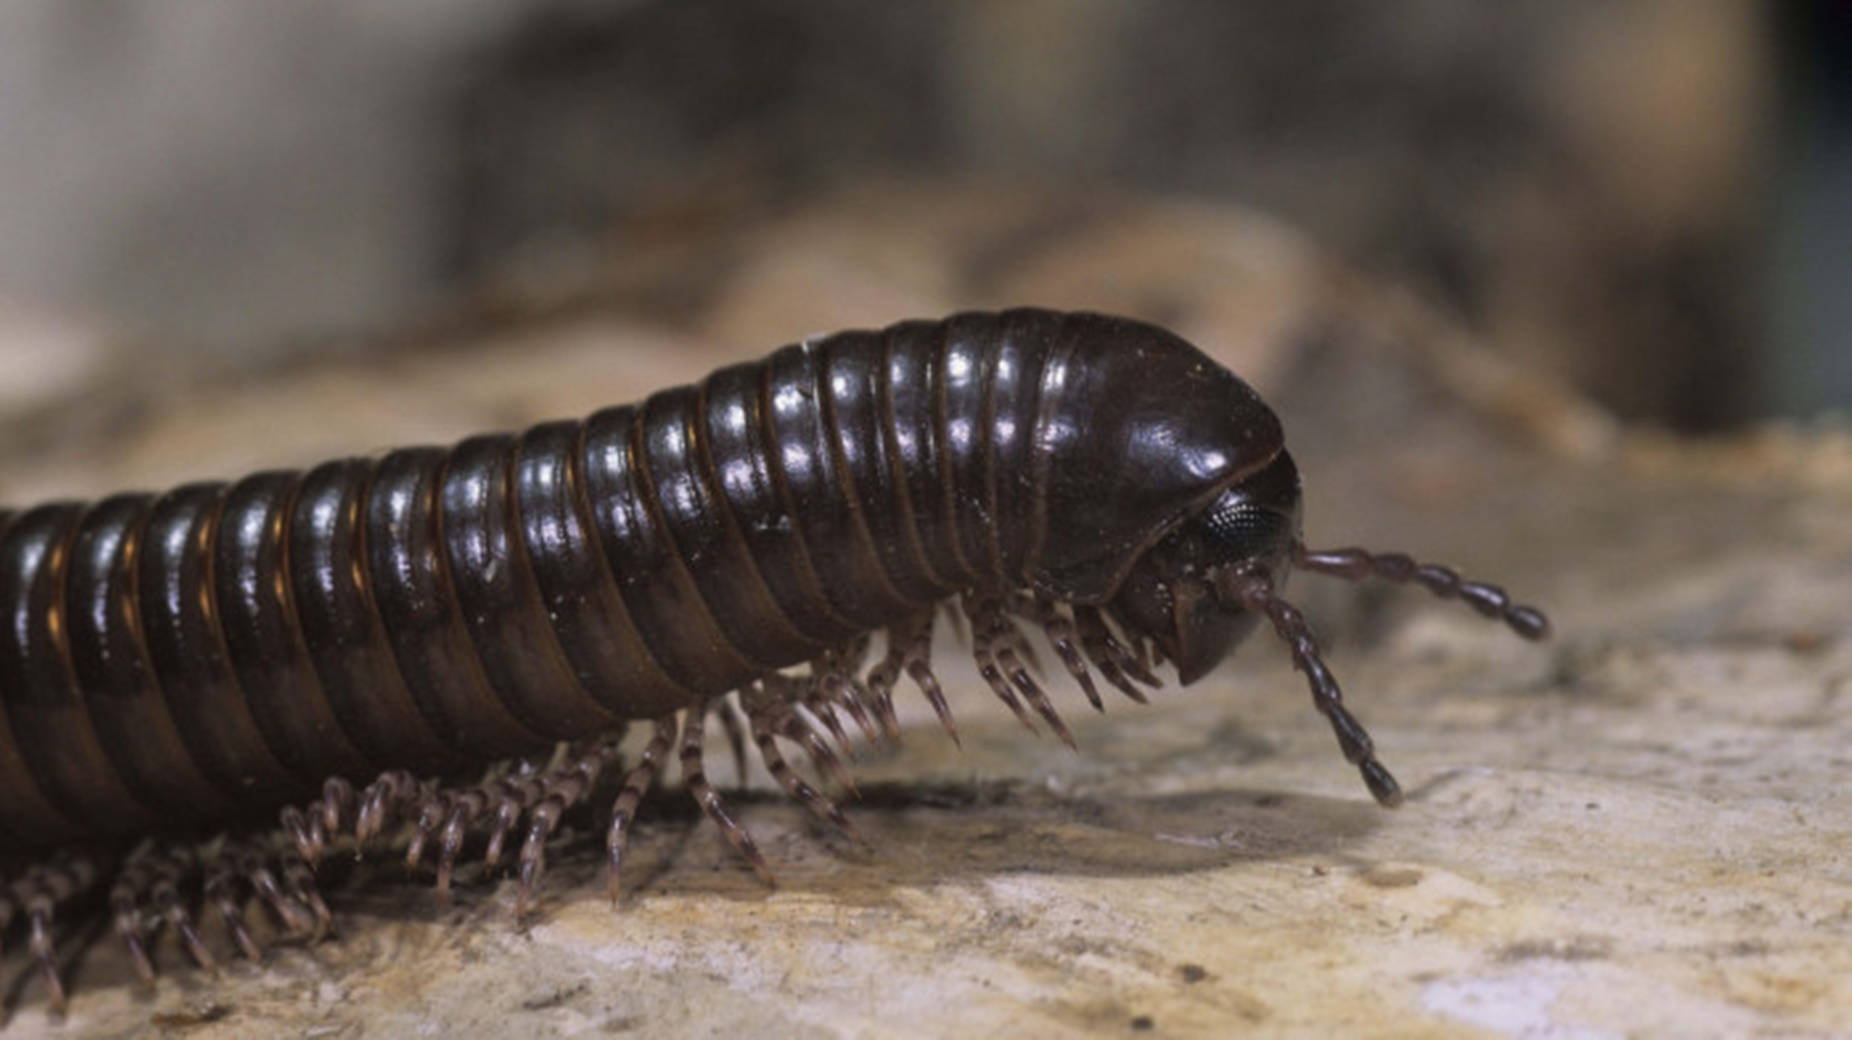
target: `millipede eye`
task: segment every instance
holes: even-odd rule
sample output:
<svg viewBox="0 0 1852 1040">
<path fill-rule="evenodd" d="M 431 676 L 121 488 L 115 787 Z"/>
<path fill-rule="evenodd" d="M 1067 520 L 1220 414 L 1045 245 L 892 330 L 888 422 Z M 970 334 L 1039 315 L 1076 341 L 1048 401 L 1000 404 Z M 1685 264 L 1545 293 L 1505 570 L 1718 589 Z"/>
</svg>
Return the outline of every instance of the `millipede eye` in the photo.
<svg viewBox="0 0 1852 1040">
<path fill-rule="evenodd" d="M 1219 543 L 1250 544 L 1266 541 L 1284 532 L 1286 528 L 1286 518 L 1274 511 L 1245 501 L 1227 506 L 1219 506 L 1206 517 L 1205 526 L 1210 536 Z"/>
</svg>

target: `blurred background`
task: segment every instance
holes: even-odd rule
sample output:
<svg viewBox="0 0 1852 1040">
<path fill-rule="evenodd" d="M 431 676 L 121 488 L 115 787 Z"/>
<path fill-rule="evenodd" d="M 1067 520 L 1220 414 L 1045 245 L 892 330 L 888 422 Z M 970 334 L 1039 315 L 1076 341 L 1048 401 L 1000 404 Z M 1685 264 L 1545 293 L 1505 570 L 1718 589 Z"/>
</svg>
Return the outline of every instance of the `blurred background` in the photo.
<svg viewBox="0 0 1852 1040">
<path fill-rule="evenodd" d="M 1173 320 L 1216 291 L 1195 256 L 1207 212 L 1250 214 L 1242 242 L 1302 241 L 1361 277 L 1408 294 L 1499 357 L 1575 389 L 1624 421 L 1689 433 L 1724 431 L 1773 416 L 1808 420 L 1852 402 L 1846 243 L 1852 239 L 1852 16 L 1839 0 L 1571 0 L 1237 3 L 1220 0 L 1033 0 L 884 5 L 837 0 L 349 0 L 284 5 L 13 0 L 0 14 L 0 410 L 29 419 L 126 410 L 167 383 L 442 345 L 593 313 L 724 340 L 726 350 L 756 352 L 815 330 L 997 300 L 1001 288 Z M 1123 222 L 1133 200 L 1163 200 L 1195 246 L 1149 234 L 1104 250 L 1078 230 Z M 1021 258 L 1091 254 L 1087 276 L 1021 278 Z M 879 289 L 919 282 L 910 243 L 946 273 L 927 294 Z M 835 257 L 837 280 L 766 273 Z M 865 231 L 894 248 L 839 249 Z"/>
</svg>

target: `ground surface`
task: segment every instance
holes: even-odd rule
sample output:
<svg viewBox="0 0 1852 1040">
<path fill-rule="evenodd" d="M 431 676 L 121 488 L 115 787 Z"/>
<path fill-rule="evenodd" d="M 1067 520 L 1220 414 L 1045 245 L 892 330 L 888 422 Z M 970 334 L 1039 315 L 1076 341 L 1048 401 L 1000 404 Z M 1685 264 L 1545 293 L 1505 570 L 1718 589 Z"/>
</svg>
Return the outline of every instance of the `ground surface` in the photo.
<svg viewBox="0 0 1852 1040">
<path fill-rule="evenodd" d="M 949 639 L 937 654 L 963 724 L 959 751 L 909 697 L 905 749 L 864 755 L 853 816 L 871 851 L 817 827 L 756 773 L 739 808 L 780 878 L 769 890 L 739 865 L 712 827 L 669 805 L 644 822 L 622 906 L 609 906 L 587 840 L 559 848 L 535 921 L 516 928 L 509 884 L 473 886 L 441 912 L 426 888 L 384 882 L 335 890 L 340 938 L 211 977 L 174 969 L 146 996 L 107 946 L 83 961 L 70 1018 L 51 1024 L 35 983 L 20 993 L 6 1035 L 248 1037 L 518 1036 L 1505 1036 L 1852 1036 L 1852 616 L 1852 450 L 1844 433 L 1770 434 L 1702 448 L 1612 432 L 1568 398 L 1509 377 L 1388 303 L 1367 303 L 1288 234 L 1239 215 L 1093 203 L 1063 216 L 1057 249 L 1030 232 L 985 253 L 971 243 L 989 196 L 872 207 L 865 198 L 797 217 L 732 248 L 689 322 L 642 321 L 593 310 L 479 340 L 456 352 L 301 370 L 153 396 L 116 427 L 6 464 L 5 499 L 153 484 L 571 414 L 706 370 L 731 346 L 758 350 L 812 330 L 1013 299 L 1094 306 L 1164 317 L 1259 382 L 1281 410 L 1307 480 L 1309 540 L 1405 549 L 1504 583 L 1551 610 L 1558 634 L 1539 647 L 1417 593 L 1299 578 L 1291 587 L 1329 643 L 1333 668 L 1411 797 L 1398 813 L 1373 805 L 1273 643 L 1258 638 L 1209 680 L 1094 716 L 1064 679 L 1050 679 L 1083 750 L 1032 737 L 988 699 Z M 951 275 L 989 257 L 981 292 Z"/>
</svg>

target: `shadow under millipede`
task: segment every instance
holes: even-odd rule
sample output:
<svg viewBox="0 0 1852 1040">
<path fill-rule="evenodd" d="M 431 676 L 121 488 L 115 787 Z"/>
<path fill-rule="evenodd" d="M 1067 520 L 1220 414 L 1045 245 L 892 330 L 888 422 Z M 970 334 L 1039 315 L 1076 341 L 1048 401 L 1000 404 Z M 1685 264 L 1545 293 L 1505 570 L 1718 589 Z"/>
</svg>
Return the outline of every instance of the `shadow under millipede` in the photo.
<svg viewBox="0 0 1852 1040">
<path fill-rule="evenodd" d="M 1110 878 L 1175 876 L 1252 862 L 1338 853 L 1383 822 L 1380 811 L 1366 803 L 1250 789 L 1208 789 L 1156 795 L 1057 794 L 1026 780 L 966 782 L 870 782 L 848 803 L 870 846 L 861 847 L 817 823 L 777 792 L 750 789 L 730 791 L 729 802 L 773 850 L 779 885 L 770 890 L 735 860 L 690 800 L 671 796 L 652 799 L 640 820 L 637 848 L 615 916 L 656 896 L 689 895 L 738 901 L 763 901 L 776 893 L 815 892 L 852 904 L 885 903 L 896 890 L 969 882 L 1015 873 Z M 581 901 L 605 902 L 601 821 L 593 811 L 575 812 L 549 849 L 549 865 L 537 905 L 524 922 L 513 920 L 507 872 L 460 867 L 451 905 L 439 908 L 426 870 L 409 876 L 395 851 L 383 847 L 364 860 L 339 851 L 324 862 L 318 879 L 335 916 L 335 930 L 315 955 L 331 971 L 347 960 L 342 949 L 387 922 L 435 921 L 453 934 L 475 929 L 521 930 L 546 921 L 564 906 Z M 99 898 L 60 936 L 59 957 L 70 985 L 78 991 L 136 983 Z M 16 952 L 6 958 L 0 1010 L 10 1015 L 39 988 L 36 965 Z M 192 977 L 187 986 L 213 984 L 165 941 L 157 954 L 163 978 Z M 201 924 L 207 943 L 226 965 L 240 965 L 222 928 L 212 922 Z"/>
</svg>

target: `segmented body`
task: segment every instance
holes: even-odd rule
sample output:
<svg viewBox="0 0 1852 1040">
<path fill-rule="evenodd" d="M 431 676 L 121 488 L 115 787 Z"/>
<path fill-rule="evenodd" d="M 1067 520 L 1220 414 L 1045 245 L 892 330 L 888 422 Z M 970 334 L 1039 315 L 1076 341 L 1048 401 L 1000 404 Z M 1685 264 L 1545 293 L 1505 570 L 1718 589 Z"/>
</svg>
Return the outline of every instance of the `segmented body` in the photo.
<svg viewBox="0 0 1852 1040">
<path fill-rule="evenodd" d="M 1045 518 L 1049 445 L 1081 451 L 1098 380 L 1133 376 L 1126 332 L 1149 328 L 1093 316 L 1021 311 L 828 336 L 577 422 L 544 423 L 520 435 L 475 437 L 447 450 L 416 448 L 285 473 L 10 513 L 0 534 L 0 607 L 11 622 L 0 635 L 0 849 L 38 848 L 72 837 L 210 820 L 314 790 L 329 774 L 364 778 L 393 767 L 428 775 L 540 749 L 633 719 L 655 719 L 915 616 L 951 594 L 1021 588 Z"/>
<path fill-rule="evenodd" d="M 701 721 L 713 710 L 751 740 L 776 780 L 823 818 L 850 830 L 838 809 L 782 760 L 777 741 L 798 745 L 821 770 L 848 780 L 813 722 L 841 734 L 839 710 L 871 734 L 894 725 L 889 691 L 909 675 L 953 728 L 927 660 L 935 608 L 955 600 L 969 619 L 980 674 L 1022 721 L 1072 739 L 1029 670 L 1017 617 L 1036 623 L 1097 708 L 1094 672 L 1140 700 L 1154 651 L 1167 654 L 1189 682 L 1263 617 L 1286 641 L 1346 754 L 1385 805 L 1400 799 L 1296 612 L 1275 594 L 1288 566 L 1419 583 L 1537 637 L 1544 620 L 1497 589 L 1397 555 L 1308 552 L 1298 540 L 1299 484 L 1275 416 L 1248 386 L 1170 332 L 1126 319 L 1025 309 L 829 335 L 585 419 L 289 472 L 0 514 L 0 861 L 84 840 L 220 826 L 321 792 L 317 802 L 282 814 L 299 856 L 233 843 L 201 874 L 184 847 L 145 847 L 120 870 L 110 903 L 139 964 L 150 918 L 172 922 L 204 964 L 179 887 L 217 904 L 246 952 L 233 881 L 261 897 L 296 931 L 326 925 L 309 871 L 332 833 L 377 834 L 395 818 L 413 829 L 407 857 L 440 847 L 439 891 L 465 838 L 485 834 L 492 864 L 511 829 L 526 823 L 520 861 L 524 899 L 551 831 L 617 761 L 612 744 L 586 739 L 647 720 L 651 738 L 615 798 L 608 841 L 614 869 L 639 801 L 671 755 L 700 804 L 762 872 L 763 860 L 723 809 L 701 766 Z M 54 905 L 95 878 L 55 856 L 14 875 L 0 898 L 0 937 L 22 907 L 53 990 L 57 977 L 39 940 Z M 574 741 L 555 767 L 471 776 L 493 761 L 541 752 Z M 860 653 L 885 631 L 886 654 L 864 673 Z"/>
</svg>

